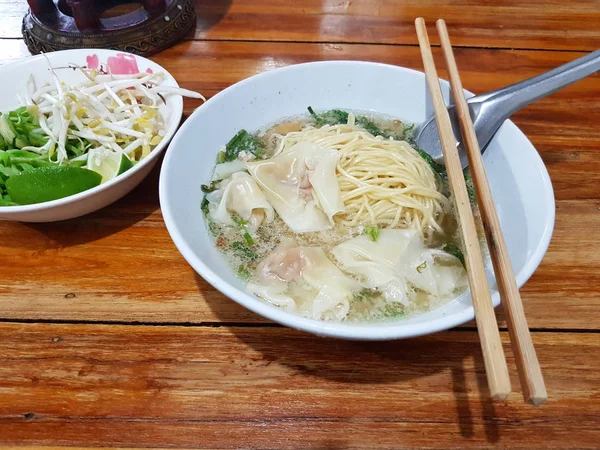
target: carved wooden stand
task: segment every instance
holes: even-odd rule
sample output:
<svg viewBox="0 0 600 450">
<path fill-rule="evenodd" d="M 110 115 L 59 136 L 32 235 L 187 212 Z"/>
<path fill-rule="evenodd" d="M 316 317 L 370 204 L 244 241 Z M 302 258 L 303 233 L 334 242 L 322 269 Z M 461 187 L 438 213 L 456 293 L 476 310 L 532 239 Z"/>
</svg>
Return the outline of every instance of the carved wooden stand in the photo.
<svg viewBox="0 0 600 450">
<path fill-rule="evenodd" d="M 171 46 L 183 38 L 194 25 L 196 19 L 193 0 L 142 0 L 143 8 L 117 17 L 99 18 L 103 12 L 122 3 L 132 3 L 126 0 L 44 0 L 28 0 L 30 9 L 23 19 L 22 31 L 25 42 L 32 53 L 48 52 L 74 48 L 105 48 L 119 50 L 145 56 L 150 55 Z"/>
</svg>

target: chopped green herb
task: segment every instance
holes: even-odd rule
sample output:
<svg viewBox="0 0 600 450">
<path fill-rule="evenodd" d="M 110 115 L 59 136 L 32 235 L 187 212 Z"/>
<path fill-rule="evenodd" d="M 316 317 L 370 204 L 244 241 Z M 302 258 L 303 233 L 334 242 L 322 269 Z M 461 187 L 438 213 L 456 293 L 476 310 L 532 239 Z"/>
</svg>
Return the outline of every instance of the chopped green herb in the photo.
<svg viewBox="0 0 600 450">
<path fill-rule="evenodd" d="M 83 155 L 90 144 L 86 141 L 78 138 L 76 139 L 69 139 L 65 146 L 67 153 L 69 157 L 77 157 Z"/>
<path fill-rule="evenodd" d="M 449 243 L 442 248 L 443 251 L 449 254 L 458 258 L 462 265 L 466 268 L 464 255 L 463 253 L 457 244 L 453 243 Z"/>
<path fill-rule="evenodd" d="M 445 167 L 441 164 L 437 162 L 427 153 L 423 150 L 418 148 L 414 148 L 419 154 L 431 167 L 437 174 L 441 176 L 443 180 L 447 179 L 447 175 Z"/>
<path fill-rule="evenodd" d="M 353 300 L 359 302 L 365 301 L 366 300 L 370 300 L 380 295 L 380 293 L 375 289 L 371 289 L 365 288 L 353 294 Z"/>
<path fill-rule="evenodd" d="M 232 214 L 231 217 L 234 222 L 239 226 L 242 232 L 242 234 L 248 245 L 252 246 L 254 245 L 254 241 L 252 237 L 248 231 L 247 230 L 248 221 L 238 216 L 239 215 Z"/>
<path fill-rule="evenodd" d="M 421 149 L 415 147 L 415 149 L 419 154 L 431 167 L 442 179 L 445 182 L 447 182 L 447 173 L 445 167 L 441 164 L 434 160 L 431 156 Z M 471 203 L 474 204 L 476 200 L 475 192 L 474 188 L 473 181 L 468 168 L 463 171 L 469 198 Z"/>
<path fill-rule="evenodd" d="M 404 306 L 398 303 L 388 303 L 385 308 L 383 312 L 384 317 L 389 318 L 397 318 L 405 315 L 406 313 Z"/>
<path fill-rule="evenodd" d="M 208 224 L 209 232 L 214 236 L 218 236 L 216 235 L 220 234 L 220 225 L 218 225 L 215 221 L 208 219 Z"/>
<path fill-rule="evenodd" d="M 252 275 L 249 269 L 246 267 L 242 265 L 241 264 L 238 268 L 237 273 L 238 277 L 245 281 L 250 279 Z"/>
<path fill-rule="evenodd" d="M 217 157 L 217 164 L 220 164 L 226 162 L 225 156 L 225 152 L 224 151 L 220 151 Z"/>
<path fill-rule="evenodd" d="M 473 180 L 467 167 L 464 171 L 464 177 L 470 202 L 473 204 L 476 200 L 474 184 L 473 185 Z"/>
<path fill-rule="evenodd" d="M 239 225 L 245 227 L 248 223 L 248 221 L 235 214 L 232 214 L 231 217 L 234 222 Z"/>
<path fill-rule="evenodd" d="M 346 124 L 348 121 L 349 113 L 343 110 L 335 109 L 323 112 L 318 114 L 309 105 L 308 111 L 315 120 L 317 126 Z M 355 115 L 355 124 L 363 128 L 368 132 L 376 136 L 382 136 L 386 138 L 390 137 L 390 134 L 383 131 L 375 125 L 375 123 L 366 117 L 361 115 Z"/>
<path fill-rule="evenodd" d="M 219 181 L 213 181 L 208 185 L 206 185 L 202 184 L 201 187 L 202 193 L 203 191 L 206 195 L 207 194 L 214 191 L 218 189 Z"/>
<path fill-rule="evenodd" d="M 377 241 L 380 235 L 380 230 L 378 226 L 376 225 L 372 225 L 374 226 L 366 226 L 364 229 L 363 234 L 369 236 L 372 241 L 375 242 Z"/>
<path fill-rule="evenodd" d="M 227 143 L 224 156 L 224 162 L 232 161 L 235 160 L 242 151 L 253 154 L 257 158 L 263 156 L 265 150 L 261 142 L 253 135 L 242 129 Z"/>
<path fill-rule="evenodd" d="M 0 142 L 0 150 L 13 149 L 19 149 L 30 145 L 39 147 L 43 146 L 49 138 L 34 131 L 39 128 L 39 122 L 37 118 L 37 113 L 30 112 L 27 107 L 21 107 L 17 109 L 4 114 L 0 114 L 0 135 L 2 139 Z"/>
<path fill-rule="evenodd" d="M 446 183 L 448 179 L 447 174 L 445 167 L 441 164 L 432 159 L 431 156 L 424 151 L 418 148 L 416 150 L 419 154 L 432 168 L 442 179 Z M 468 168 L 463 171 L 469 198 L 471 203 L 474 204 L 476 200 L 474 187 L 472 178 L 471 177 Z"/>
<path fill-rule="evenodd" d="M 254 245 L 254 241 L 252 237 L 248 232 L 244 232 L 243 237 L 244 237 L 246 241 L 249 246 L 253 246 Z"/>
<path fill-rule="evenodd" d="M 205 196 L 202 201 L 201 204 L 201 211 L 206 215 L 208 215 L 209 211 L 209 202 L 206 198 L 206 196 Z"/>
<path fill-rule="evenodd" d="M 248 247 L 246 243 L 240 241 L 236 241 L 231 244 L 231 248 L 238 251 L 241 255 L 249 259 L 250 260 L 254 260 L 258 258 L 258 255 Z"/>
<path fill-rule="evenodd" d="M 399 134 L 383 130 L 376 125 L 371 119 L 363 115 L 355 115 L 355 124 L 363 128 L 368 132 L 375 136 L 381 136 L 387 139 L 392 138 L 412 142 L 412 136 L 415 124 L 411 124 L 403 128 L 402 134 Z M 348 123 L 349 112 L 337 109 L 326 111 L 321 113 L 317 113 L 309 105 L 308 110 L 310 114 L 314 119 L 318 127 L 325 125 L 335 125 Z"/>
<path fill-rule="evenodd" d="M 355 117 L 355 124 L 363 128 L 374 136 L 382 136 L 387 139 L 392 135 L 383 131 L 372 122 L 371 120 L 364 116 L 359 115 Z"/>
<path fill-rule="evenodd" d="M 318 114 L 309 106 L 308 110 L 311 115 L 315 120 L 317 126 L 320 127 L 324 125 L 334 125 L 343 124 L 347 123 L 348 119 L 349 113 L 343 110 L 335 109 L 323 112 Z"/>
<path fill-rule="evenodd" d="M 411 143 L 413 142 L 413 135 L 415 127 L 414 123 L 407 126 L 406 125 L 403 129 L 401 140 Z"/>
<path fill-rule="evenodd" d="M 418 266 L 417 265 L 416 271 L 420 273 L 427 268 L 427 264 L 428 263 L 424 262 L 423 263 Z"/>
</svg>

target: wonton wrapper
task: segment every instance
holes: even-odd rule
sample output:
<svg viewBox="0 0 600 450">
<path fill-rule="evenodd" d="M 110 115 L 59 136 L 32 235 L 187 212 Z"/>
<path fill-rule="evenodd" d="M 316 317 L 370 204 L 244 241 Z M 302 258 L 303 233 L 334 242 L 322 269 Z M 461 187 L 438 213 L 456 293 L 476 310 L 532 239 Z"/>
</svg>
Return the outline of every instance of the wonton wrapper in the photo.
<svg viewBox="0 0 600 450">
<path fill-rule="evenodd" d="M 292 147 L 286 152 L 270 159 L 247 163 L 247 168 L 282 219 L 292 231 L 299 233 L 325 230 L 334 227 L 333 216 L 337 213 L 343 211 L 344 207 L 336 175 L 336 168 L 339 156 L 337 151 L 320 147 L 312 143 L 300 142 Z"/>
<path fill-rule="evenodd" d="M 260 283 L 248 283 L 247 287 L 248 291 L 273 304 L 314 319 L 324 319 L 341 320 L 346 316 L 349 310 L 349 304 L 356 282 L 342 273 L 327 257 L 324 251 L 317 247 L 298 247 L 294 240 L 289 238 L 283 240 L 281 244 L 268 256 L 260 263 L 257 270 Z"/>
<path fill-rule="evenodd" d="M 207 195 L 207 199 L 210 203 L 209 208 L 209 215 L 215 221 L 227 225 L 235 225 L 230 213 L 235 213 L 243 219 L 248 221 L 248 227 L 250 231 L 255 231 L 262 223 L 266 219 L 267 223 L 271 222 L 274 218 L 274 210 L 265 196 L 251 176 L 245 172 L 238 172 L 222 182 L 219 189 Z"/>
<path fill-rule="evenodd" d="M 440 298 L 450 296 L 455 290 L 466 286 L 465 272 L 457 258 L 444 252 L 425 248 L 416 230 L 383 229 L 380 233 L 379 237 L 375 243 L 366 235 L 359 236 L 342 243 L 332 249 L 333 254 L 342 265 L 343 269 L 364 280 L 366 287 L 379 289 L 387 300 L 408 306 L 412 295 L 411 285 L 433 296 Z"/>
</svg>

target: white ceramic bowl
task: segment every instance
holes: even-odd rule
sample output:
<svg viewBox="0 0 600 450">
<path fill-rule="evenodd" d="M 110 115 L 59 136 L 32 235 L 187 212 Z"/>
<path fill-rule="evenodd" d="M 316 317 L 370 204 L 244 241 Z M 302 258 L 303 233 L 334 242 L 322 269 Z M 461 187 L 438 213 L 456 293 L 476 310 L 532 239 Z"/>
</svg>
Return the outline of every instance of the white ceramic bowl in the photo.
<svg viewBox="0 0 600 450">
<path fill-rule="evenodd" d="M 99 186 L 71 196 L 48 202 L 29 205 L 4 207 L 0 206 L 0 219 L 29 222 L 49 222 L 77 217 L 100 209 L 124 196 L 139 184 L 149 173 L 175 133 L 181 120 L 183 109 L 183 99 L 177 95 L 168 95 L 166 99 L 166 104 L 161 106 L 159 110 L 164 117 L 166 126 L 164 139 L 146 158 L 125 173 Z M 85 65 L 87 56 L 97 54 L 100 63 L 106 63 L 108 57 L 122 52 L 99 49 L 76 49 L 50 53 L 27 58 L 0 67 L 0 111 L 8 111 L 19 107 L 16 93 L 25 93 L 25 82 L 32 74 L 38 86 L 53 81 L 48 68 L 48 60 L 53 67 L 64 67 L 75 64 L 80 66 Z M 178 86 L 174 78 L 161 66 L 143 57 L 135 56 L 140 72 L 149 69 L 155 72 L 165 72 L 165 85 Z M 85 79 L 80 72 L 67 69 L 56 70 L 59 78 L 67 84 L 81 84 Z"/>
<path fill-rule="evenodd" d="M 282 324 L 316 334 L 352 339 L 378 340 L 412 337 L 450 328 L 475 318 L 469 292 L 446 305 L 421 315 L 400 319 L 394 322 L 358 324 L 325 322 L 299 317 L 264 302 L 245 292 L 243 285 L 216 249 L 207 231 L 200 207 L 202 196 L 200 185 L 208 181 L 219 149 L 241 128 L 253 131 L 280 118 L 305 112 L 309 104 L 316 110 L 339 108 L 373 111 L 420 123 L 433 113 L 423 73 L 396 66 L 363 62 L 337 61 L 302 64 L 266 72 L 242 81 L 224 90 L 194 112 L 177 133 L 163 161 L 159 189 L 161 206 L 165 222 L 175 244 L 184 257 L 197 272 L 222 293 L 254 312 Z M 507 122 L 501 128 L 484 155 L 485 164 L 519 286 L 523 285 L 538 266 L 548 247 L 554 224 L 555 209 L 552 185 L 545 167 L 532 144 L 512 122 Z M 496 286 L 492 280 L 494 306 L 500 302 Z M 448 83 L 444 82 L 443 87 L 448 102 Z M 488 271 L 491 278 L 492 268 L 488 263 Z"/>
</svg>

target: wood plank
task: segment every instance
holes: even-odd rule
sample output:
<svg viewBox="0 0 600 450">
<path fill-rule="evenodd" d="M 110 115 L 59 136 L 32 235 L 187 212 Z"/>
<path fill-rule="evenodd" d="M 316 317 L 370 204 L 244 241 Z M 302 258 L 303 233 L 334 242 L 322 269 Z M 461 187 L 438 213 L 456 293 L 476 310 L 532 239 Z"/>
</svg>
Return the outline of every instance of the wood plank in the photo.
<svg viewBox="0 0 600 450">
<path fill-rule="evenodd" d="M 126 198 L 99 212 L 80 219 L 52 224 L 38 224 L 0 223 L 0 233 L 6 237 L 0 248 L 5 263 L 0 288 L 0 318 L 34 320 L 87 320 L 91 321 L 191 323 L 213 322 L 236 323 L 265 323 L 264 319 L 244 309 L 215 290 L 190 268 L 172 243 L 163 223 L 156 199 L 157 174 L 153 173 L 139 188 Z M 557 328 L 597 330 L 600 322 L 600 257 L 595 244 L 600 241 L 600 201 L 559 201 L 555 232 L 549 251 L 540 267 L 521 291 L 530 327 L 545 329 Z"/>
<path fill-rule="evenodd" d="M 600 39 L 596 24 L 600 22 L 600 10 L 596 0 L 566 3 L 559 0 L 494 1 L 484 0 L 449 2 L 442 0 L 427 1 L 411 0 L 335 0 L 331 1 L 307 0 L 290 3 L 282 3 L 275 0 L 246 0 L 232 2 L 226 11 L 221 1 L 197 1 L 198 24 L 195 37 L 213 39 L 301 41 L 320 42 L 346 42 L 400 44 L 417 44 L 414 28 L 414 18 L 423 16 L 432 28 L 436 19 L 443 18 L 447 21 L 454 46 L 553 49 L 594 50 L 600 46 Z M 438 43 L 437 33 L 430 33 L 433 43 Z M 267 23 L 267 27 L 257 27 L 256 23 Z"/>
<path fill-rule="evenodd" d="M 33 225 L 0 222 L 0 252 L 6 261 L 0 281 L 0 318 L 21 319 L 163 322 L 259 322 L 263 320 L 220 295 L 192 271 L 175 249 L 163 224 L 159 209 L 157 190 L 158 170 L 155 170 L 140 187 L 122 200 L 103 210 L 83 218 L 62 223 Z M 598 149 L 600 134 L 593 111 L 600 107 L 600 77 L 595 75 L 530 106 L 515 116 L 515 121 L 529 136 L 549 168 L 558 201 L 556 230 L 549 252 L 538 270 L 522 291 L 531 327 L 540 328 L 598 329 L 600 314 L 599 274 L 600 258 L 597 248 L 600 237 L 600 153 Z M 361 45 L 286 44 L 262 43 L 186 42 L 154 58 L 173 73 L 183 87 L 200 90 L 210 96 L 235 82 L 259 72 L 290 64 L 314 60 L 352 58 L 393 63 L 420 69 L 421 61 L 416 48 Z M 476 92 L 485 92 L 550 69 L 575 57 L 577 53 L 459 49 L 455 52 L 465 86 Z M 185 101 L 186 112 L 190 113 L 197 103 Z"/>
<path fill-rule="evenodd" d="M 74 447 L 58 446 L 45 446 L 47 445 L 40 446 L 36 445 L 32 446 L 26 445 L 28 446 L 19 445 L 19 450 L 63 450 L 68 449 L 72 450 Z M 115 450 L 115 447 L 92 447 L 96 450 L 109 450 L 107 449 Z M 131 450 L 138 449 L 141 447 L 128 447 L 130 448 L 122 447 L 118 447 L 118 450 Z M 147 450 L 166 450 L 167 448 L 165 447 L 161 449 L 157 447 L 143 447 Z M 184 447 L 168 447 L 169 450 L 183 450 Z M 13 447 L 4 446 L 0 444 L 0 449 L 13 449 Z"/>
<path fill-rule="evenodd" d="M 543 0 L 503 1 L 477 0 L 454 2 L 443 0 L 430 0 L 426 2 L 415 0 L 329 0 L 302 0 L 294 2 L 282 2 L 275 0 L 238 0 L 234 2 L 217 0 L 196 0 L 198 20 L 194 39 L 327 42 L 346 42 L 400 44 L 417 44 L 413 23 L 416 16 L 424 16 L 431 25 L 438 17 L 447 19 L 454 46 L 580 50 L 593 50 L 600 47 L 600 37 L 597 26 L 600 21 L 600 10 L 597 0 L 566 2 L 559 0 Z M 27 9 L 26 0 L 4 0 L 0 5 L 0 37 L 13 38 L 21 36 L 21 20 Z M 437 39 L 437 33 L 432 33 L 432 39 Z"/>
<path fill-rule="evenodd" d="M 1 442 L 6 445 L 129 446 L 235 448 L 242 444 L 248 448 L 395 448 L 409 446 L 424 448 L 533 448 L 595 448 L 600 436 L 600 333 L 534 333 L 534 338 L 549 391 L 549 402 L 539 409 L 524 404 L 516 392 L 504 403 L 489 402 L 476 334 L 472 332 L 450 332 L 417 339 L 376 344 L 324 339 L 287 329 L 58 325 L 31 325 L 1 324 L 0 359 L 0 414 Z M 506 333 L 502 333 L 512 373 L 516 377 Z"/>
</svg>

